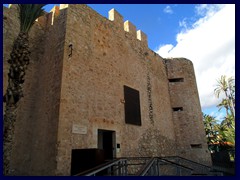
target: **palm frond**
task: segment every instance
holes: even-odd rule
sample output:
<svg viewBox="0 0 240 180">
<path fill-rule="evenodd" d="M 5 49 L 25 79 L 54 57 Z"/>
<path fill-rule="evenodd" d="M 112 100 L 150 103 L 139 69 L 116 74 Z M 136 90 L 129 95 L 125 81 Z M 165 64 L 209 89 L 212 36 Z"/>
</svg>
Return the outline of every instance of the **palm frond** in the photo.
<svg viewBox="0 0 240 180">
<path fill-rule="evenodd" d="M 227 79 L 225 75 L 222 75 L 220 79 L 217 80 L 217 86 L 214 90 L 214 92 L 217 97 L 218 99 L 220 94 L 222 92 L 227 92 L 228 88 Z"/>
<path fill-rule="evenodd" d="M 19 10 L 20 27 L 20 31 L 23 32 L 28 32 L 34 23 L 36 19 L 44 14 L 44 10 L 42 8 L 47 4 L 18 4 Z"/>
</svg>

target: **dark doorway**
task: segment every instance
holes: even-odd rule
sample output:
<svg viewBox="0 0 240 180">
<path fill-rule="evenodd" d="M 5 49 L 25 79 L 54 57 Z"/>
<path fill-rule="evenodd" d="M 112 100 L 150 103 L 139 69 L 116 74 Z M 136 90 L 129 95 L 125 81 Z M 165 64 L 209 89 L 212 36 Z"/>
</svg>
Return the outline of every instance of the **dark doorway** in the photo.
<svg viewBox="0 0 240 180">
<path fill-rule="evenodd" d="M 98 132 L 98 149 L 103 149 L 104 153 L 104 156 L 105 160 L 111 160 L 116 157 L 115 138 L 115 131 L 103 130 L 99 129 Z"/>
<path fill-rule="evenodd" d="M 71 164 L 71 175 L 75 175 L 82 172 L 97 166 L 105 162 L 104 157 L 104 151 L 100 149 L 95 148 L 92 148 L 88 149 L 72 149 Z"/>
</svg>

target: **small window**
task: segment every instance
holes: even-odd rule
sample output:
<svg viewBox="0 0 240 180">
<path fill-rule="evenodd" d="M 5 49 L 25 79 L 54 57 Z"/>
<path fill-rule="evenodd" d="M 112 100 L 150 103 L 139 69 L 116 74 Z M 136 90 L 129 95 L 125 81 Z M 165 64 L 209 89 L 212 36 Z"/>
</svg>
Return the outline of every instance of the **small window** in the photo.
<svg viewBox="0 0 240 180">
<path fill-rule="evenodd" d="M 174 111 L 183 111 L 183 107 L 176 107 L 172 108 L 173 110 Z"/>
<path fill-rule="evenodd" d="M 124 90 L 125 106 L 125 122 L 129 124 L 132 124 L 141 126 L 141 119 L 140 104 L 139 91 L 136 90 L 126 86 L 124 86 Z"/>
<path fill-rule="evenodd" d="M 184 82 L 184 78 L 171 78 L 173 79 L 169 79 L 169 82 Z"/>
<path fill-rule="evenodd" d="M 196 148 L 202 148 L 202 144 L 191 144 L 191 148 L 195 149 Z"/>
</svg>

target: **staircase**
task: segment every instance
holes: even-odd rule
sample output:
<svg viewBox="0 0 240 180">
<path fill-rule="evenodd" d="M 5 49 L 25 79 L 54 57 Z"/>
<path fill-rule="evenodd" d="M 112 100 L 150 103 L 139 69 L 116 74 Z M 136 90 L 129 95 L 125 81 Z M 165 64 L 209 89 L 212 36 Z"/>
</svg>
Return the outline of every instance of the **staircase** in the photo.
<svg viewBox="0 0 240 180">
<path fill-rule="evenodd" d="M 223 176 L 223 172 L 215 170 L 210 167 L 190 160 L 177 156 L 170 156 L 168 157 L 137 157 L 119 158 L 105 163 L 88 170 L 75 175 L 76 176 Z"/>
</svg>

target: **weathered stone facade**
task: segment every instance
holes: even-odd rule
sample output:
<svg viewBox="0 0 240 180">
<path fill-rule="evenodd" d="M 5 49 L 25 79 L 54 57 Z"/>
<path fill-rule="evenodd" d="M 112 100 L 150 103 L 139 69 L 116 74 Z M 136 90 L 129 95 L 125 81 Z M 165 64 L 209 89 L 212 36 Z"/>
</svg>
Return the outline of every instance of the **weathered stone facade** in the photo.
<svg viewBox="0 0 240 180">
<path fill-rule="evenodd" d="M 12 174 L 19 175 L 70 175 L 72 149 L 99 148 L 98 130 L 108 130 L 114 132 L 114 157 L 161 156 L 170 156 L 179 155 L 206 164 L 210 164 L 210 155 L 207 149 L 197 88 L 192 62 L 183 58 L 175 59 L 164 59 L 148 48 L 147 37 L 142 31 L 136 31 L 136 27 L 129 21 L 123 22 L 123 18 L 114 8 L 109 13 L 109 19 L 103 17 L 86 5 L 76 5 L 71 4 L 54 7 L 52 11 L 39 19 L 33 27 L 30 34 L 32 47 L 31 63 L 27 72 L 24 88 L 24 97 L 19 104 L 13 155 L 11 166 Z M 15 6 L 11 8 L 4 8 L 4 92 L 7 84 L 7 61 L 13 41 L 17 35 L 15 26 L 18 22 Z M 124 114 L 124 95 L 123 88 L 124 84 L 140 92 L 141 126 L 126 124 Z M 169 82 L 169 79 L 182 78 L 184 82 Z M 176 107 L 182 107 L 182 111 L 172 111 Z M 121 148 L 115 148 L 117 143 Z"/>
</svg>

